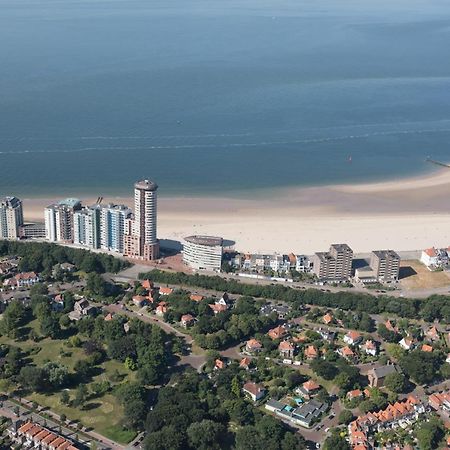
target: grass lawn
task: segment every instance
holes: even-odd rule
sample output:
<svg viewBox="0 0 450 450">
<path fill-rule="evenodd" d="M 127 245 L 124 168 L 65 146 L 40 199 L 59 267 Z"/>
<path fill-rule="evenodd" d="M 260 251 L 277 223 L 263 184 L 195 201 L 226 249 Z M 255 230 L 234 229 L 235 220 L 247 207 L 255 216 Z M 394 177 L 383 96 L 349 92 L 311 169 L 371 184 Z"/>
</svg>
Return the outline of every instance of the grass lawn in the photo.
<svg viewBox="0 0 450 450">
<path fill-rule="evenodd" d="M 120 421 L 123 414 L 123 409 L 113 394 L 108 393 L 100 397 L 91 399 L 87 402 L 83 410 L 61 404 L 60 400 L 61 392 L 49 394 L 35 393 L 28 395 L 28 399 L 48 408 L 60 415 L 65 414 L 69 420 L 79 421 L 85 426 L 93 429 L 99 433 L 115 441 L 125 444 L 129 442 L 135 437 L 135 433 L 123 429 L 120 425 Z M 39 347 L 40 351 L 29 356 L 35 365 L 40 366 L 47 361 L 55 361 L 65 365 L 72 371 L 77 360 L 85 358 L 83 348 L 68 347 L 64 340 L 58 340 L 44 339 L 38 342 L 28 340 L 18 342 L 4 336 L 0 338 L 0 344 L 13 345 L 19 347 L 24 353 Z M 123 377 L 123 381 L 134 380 L 135 374 L 126 369 L 120 362 L 108 360 L 99 365 L 101 370 L 99 374 L 93 377 L 91 381 L 86 385 L 89 390 L 92 383 L 106 380 L 110 381 L 110 376 L 117 370 Z M 32 321 L 26 327 L 37 329 L 38 325 L 37 321 Z M 73 400 L 76 389 L 67 390 Z M 64 356 L 60 353 L 63 349 Z"/>
</svg>

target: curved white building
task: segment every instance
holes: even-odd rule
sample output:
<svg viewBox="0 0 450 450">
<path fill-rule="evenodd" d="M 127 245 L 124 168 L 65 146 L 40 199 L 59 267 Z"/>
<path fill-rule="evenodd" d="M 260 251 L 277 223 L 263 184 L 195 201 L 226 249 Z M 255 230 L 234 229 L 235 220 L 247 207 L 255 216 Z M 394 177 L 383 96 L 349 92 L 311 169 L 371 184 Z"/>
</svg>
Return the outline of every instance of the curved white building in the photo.
<svg viewBox="0 0 450 450">
<path fill-rule="evenodd" d="M 219 237 L 194 235 L 194 236 L 185 237 L 183 245 L 183 261 L 192 268 L 199 270 L 205 270 L 220 271 L 221 269 L 223 246 L 223 239 Z"/>
</svg>

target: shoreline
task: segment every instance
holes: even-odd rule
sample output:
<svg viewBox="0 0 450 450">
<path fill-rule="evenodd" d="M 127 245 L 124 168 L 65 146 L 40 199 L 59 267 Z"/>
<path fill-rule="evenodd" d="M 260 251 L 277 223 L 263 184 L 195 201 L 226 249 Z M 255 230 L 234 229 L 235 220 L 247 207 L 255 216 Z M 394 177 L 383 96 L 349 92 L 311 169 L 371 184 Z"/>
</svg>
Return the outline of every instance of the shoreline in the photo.
<svg viewBox="0 0 450 450">
<path fill-rule="evenodd" d="M 438 246 L 447 247 L 450 243 L 450 211 L 446 214 L 450 189 L 450 169 L 443 168 L 426 175 L 384 182 L 349 185 L 336 185 L 300 188 L 281 188 L 272 190 L 269 195 L 254 199 L 244 198 L 186 196 L 160 196 L 158 207 L 158 234 L 160 239 L 179 240 L 190 234 L 202 234 L 219 235 L 236 242 L 236 250 L 257 253 L 292 252 L 308 254 L 328 249 L 331 242 L 347 242 L 355 252 L 367 252 L 375 249 L 390 248 L 400 251 Z M 23 198 L 25 220 L 43 222 L 45 206 L 62 198 Z M 103 202 L 115 202 L 132 206 L 132 197 L 106 197 Z M 97 196 L 88 196 L 81 199 L 85 205 L 95 203 Z"/>
</svg>

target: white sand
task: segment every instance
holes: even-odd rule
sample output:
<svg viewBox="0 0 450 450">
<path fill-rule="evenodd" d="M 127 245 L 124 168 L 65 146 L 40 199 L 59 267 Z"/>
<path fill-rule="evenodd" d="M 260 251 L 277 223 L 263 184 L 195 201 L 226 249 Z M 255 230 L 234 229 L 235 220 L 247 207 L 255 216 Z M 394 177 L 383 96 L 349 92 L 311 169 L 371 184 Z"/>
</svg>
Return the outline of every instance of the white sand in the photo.
<svg viewBox="0 0 450 450">
<path fill-rule="evenodd" d="M 408 179 L 367 185 L 317 187 L 302 189 L 296 188 L 270 191 L 270 197 L 251 199 L 176 197 L 178 198 L 159 197 L 159 209 L 158 234 L 160 238 L 180 240 L 189 234 L 203 234 L 218 235 L 236 242 L 236 250 L 252 252 L 291 252 L 311 254 L 316 251 L 326 250 L 331 242 L 346 242 L 357 252 L 367 252 L 374 249 L 391 248 L 399 251 L 420 249 L 432 246 L 448 246 L 450 242 L 450 170 L 444 169 L 431 175 Z M 43 207 L 58 199 L 24 199 L 25 219 L 32 221 L 43 221 Z M 132 205 L 131 198 L 109 198 L 105 200 Z M 94 197 L 82 200 L 84 204 L 93 203 Z"/>
</svg>

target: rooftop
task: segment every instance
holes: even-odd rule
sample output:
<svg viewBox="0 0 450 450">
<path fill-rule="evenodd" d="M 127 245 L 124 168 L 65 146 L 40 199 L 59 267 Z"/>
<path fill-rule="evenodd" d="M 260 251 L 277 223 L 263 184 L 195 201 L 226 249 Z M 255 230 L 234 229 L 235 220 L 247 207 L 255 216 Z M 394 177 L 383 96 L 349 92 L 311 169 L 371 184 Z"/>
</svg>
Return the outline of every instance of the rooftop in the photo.
<svg viewBox="0 0 450 450">
<path fill-rule="evenodd" d="M 219 237 L 200 235 L 194 235 L 186 237 L 185 237 L 184 241 L 194 244 L 209 246 L 222 246 L 223 244 L 223 238 Z"/>
<path fill-rule="evenodd" d="M 137 189 L 152 191 L 156 191 L 158 187 L 157 184 L 147 179 L 143 179 L 135 183 L 134 187 Z"/>
</svg>

